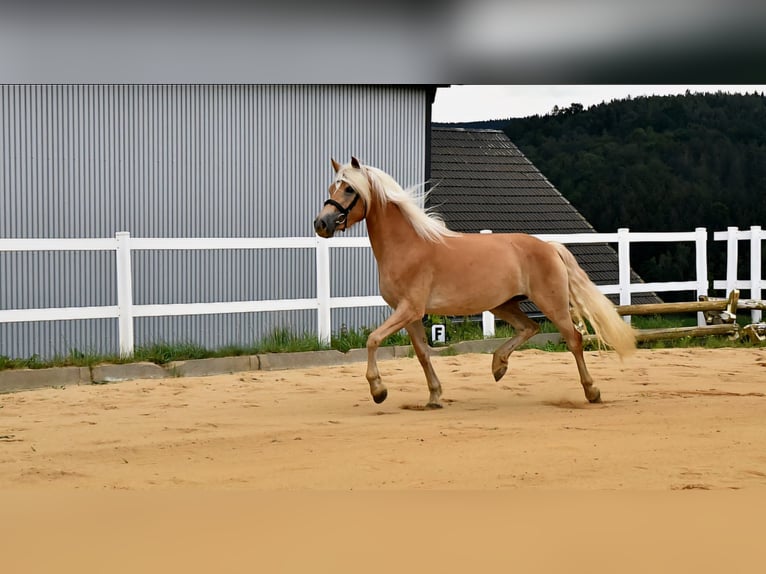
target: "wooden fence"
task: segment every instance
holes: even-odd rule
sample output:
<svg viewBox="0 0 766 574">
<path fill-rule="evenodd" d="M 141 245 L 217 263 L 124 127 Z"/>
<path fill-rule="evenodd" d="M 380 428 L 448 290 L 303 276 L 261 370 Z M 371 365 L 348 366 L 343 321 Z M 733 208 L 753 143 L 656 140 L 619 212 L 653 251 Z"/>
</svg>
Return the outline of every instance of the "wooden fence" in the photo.
<svg viewBox="0 0 766 574">
<path fill-rule="evenodd" d="M 134 344 L 133 324 L 136 317 L 210 314 L 312 309 L 318 313 L 318 340 L 329 342 L 332 330 L 330 309 L 335 308 L 386 306 L 380 296 L 337 297 L 331 296 L 330 281 L 331 249 L 370 249 L 369 241 L 366 237 L 322 239 L 315 237 L 275 238 L 135 238 L 122 231 L 113 238 L 95 239 L 0 239 L 0 252 L 35 251 L 113 251 L 116 258 L 117 300 L 115 305 L 90 307 L 0 310 L 0 323 L 115 318 L 119 325 L 119 353 L 126 356 L 133 354 Z M 133 304 L 131 253 L 138 250 L 208 250 L 212 249 L 310 249 L 316 252 L 316 297 L 301 299 L 151 305 L 137 305 Z M 618 284 L 598 286 L 604 294 L 618 294 L 621 306 L 630 305 L 632 295 L 638 293 L 692 291 L 699 297 L 709 296 L 708 265 L 708 231 L 703 227 L 690 232 L 634 232 L 623 228 L 614 233 L 542 234 L 537 236 L 544 240 L 572 244 L 612 243 L 617 245 L 618 261 Z M 688 280 L 668 282 L 631 283 L 630 246 L 641 242 L 692 242 L 695 246 L 696 276 Z M 766 237 L 760 226 L 753 226 L 748 231 L 733 227 L 713 234 L 713 241 L 725 241 L 727 245 L 727 274 L 725 279 L 713 281 L 713 289 L 729 292 L 735 289 L 749 289 L 754 300 L 760 299 L 762 286 L 761 243 Z M 751 248 L 750 278 L 746 280 L 736 276 L 739 241 L 749 241 Z M 485 336 L 494 336 L 494 318 L 485 312 L 483 320 Z M 762 308 L 751 309 L 753 322 L 760 321 Z M 698 311 L 698 326 L 705 325 L 704 311 Z"/>
</svg>

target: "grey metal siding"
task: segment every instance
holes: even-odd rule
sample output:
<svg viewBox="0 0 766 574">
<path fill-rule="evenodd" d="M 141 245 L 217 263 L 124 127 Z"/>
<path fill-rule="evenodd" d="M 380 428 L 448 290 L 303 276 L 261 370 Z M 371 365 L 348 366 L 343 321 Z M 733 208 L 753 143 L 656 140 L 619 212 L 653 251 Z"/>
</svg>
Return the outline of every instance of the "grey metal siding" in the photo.
<svg viewBox="0 0 766 574">
<path fill-rule="evenodd" d="M 391 173 L 405 186 L 424 182 L 426 88 L 375 86 L 131 85 L 4 85 L 0 87 L 0 237 L 112 237 L 116 231 L 129 231 L 135 237 L 257 237 L 308 236 L 332 175 L 330 156 L 346 162 L 352 154 Z M 197 302 L 311 297 L 315 291 L 314 254 L 310 249 L 284 252 L 137 252 L 133 255 L 135 304 Z M 0 253 L 0 309 L 116 304 L 113 260 L 111 253 Z M 214 347 L 236 343 L 245 344 L 280 325 L 307 332 L 317 329 L 313 311 L 283 313 L 136 319 L 136 344 L 183 340 Z M 65 354 L 73 350 L 116 352 L 116 320 L 0 325 L 0 355 L 17 356 Z M 377 273 L 371 253 L 352 248 L 342 253 L 333 249 L 332 287 L 334 295 L 376 295 Z M 379 321 L 382 309 L 333 310 L 334 327 L 372 325 Z M 347 233 L 364 234 L 364 225 Z"/>
</svg>

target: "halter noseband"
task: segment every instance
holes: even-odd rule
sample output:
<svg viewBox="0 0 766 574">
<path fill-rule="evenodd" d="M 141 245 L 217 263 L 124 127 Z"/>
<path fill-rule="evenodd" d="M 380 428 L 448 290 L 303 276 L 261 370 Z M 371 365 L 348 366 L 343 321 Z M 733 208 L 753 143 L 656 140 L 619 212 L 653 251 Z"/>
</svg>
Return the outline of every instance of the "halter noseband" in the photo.
<svg viewBox="0 0 766 574">
<path fill-rule="evenodd" d="M 328 199 L 324 202 L 323 206 L 331 205 L 337 209 L 340 212 L 341 216 L 336 219 L 336 224 L 340 223 L 344 226 L 339 230 L 344 231 L 347 229 L 348 216 L 360 199 L 360 194 L 354 190 L 354 198 L 346 208 L 338 202 L 332 199 Z M 367 207 L 366 203 L 363 200 L 364 212 L 363 218 L 366 217 Z"/>
</svg>

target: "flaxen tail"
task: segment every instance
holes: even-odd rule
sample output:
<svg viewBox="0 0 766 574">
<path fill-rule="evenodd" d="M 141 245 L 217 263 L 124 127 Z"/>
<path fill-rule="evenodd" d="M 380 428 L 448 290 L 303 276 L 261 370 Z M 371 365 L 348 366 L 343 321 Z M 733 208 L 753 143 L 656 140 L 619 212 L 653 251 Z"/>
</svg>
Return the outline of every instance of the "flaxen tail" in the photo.
<svg viewBox="0 0 766 574">
<path fill-rule="evenodd" d="M 564 245 L 557 243 L 551 243 L 563 261 L 568 271 L 569 283 L 570 304 L 575 322 L 587 320 L 590 324 L 599 341 L 611 347 L 623 358 L 635 352 L 636 342 L 635 333 L 631 326 L 624 322 L 617 312 L 610 300 L 604 296 L 579 265 L 573 255 Z"/>
</svg>

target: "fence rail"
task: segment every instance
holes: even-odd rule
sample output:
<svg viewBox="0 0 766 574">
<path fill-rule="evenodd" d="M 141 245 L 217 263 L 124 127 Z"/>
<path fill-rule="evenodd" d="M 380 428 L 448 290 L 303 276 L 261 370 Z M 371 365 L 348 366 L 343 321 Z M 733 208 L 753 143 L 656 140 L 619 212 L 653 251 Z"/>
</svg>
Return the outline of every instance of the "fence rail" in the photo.
<svg viewBox="0 0 766 574">
<path fill-rule="evenodd" d="M 346 248 L 370 249 L 368 237 L 322 239 L 316 237 L 257 238 L 134 238 L 127 232 L 119 232 L 114 238 L 92 239 L 0 239 L 0 252 L 61 251 L 114 251 L 116 260 L 117 304 L 108 306 L 0 310 L 0 323 L 112 318 L 118 320 L 120 355 L 132 355 L 134 347 L 133 319 L 139 317 L 193 315 L 295 310 L 316 310 L 318 321 L 318 339 L 329 343 L 332 330 L 330 309 L 341 308 L 385 306 L 385 301 L 380 296 L 332 297 L 330 286 L 331 249 Z M 131 252 L 141 250 L 228 250 L 232 249 L 313 249 L 316 254 L 316 297 L 300 299 L 145 305 L 133 305 Z M 708 233 L 705 227 L 691 232 L 634 232 L 622 227 L 615 233 L 539 234 L 540 239 L 568 244 L 616 243 L 618 256 L 618 284 L 598 286 L 604 294 L 618 294 L 620 305 L 630 305 L 632 296 L 637 293 L 694 291 L 698 295 L 708 295 Z M 630 245 L 642 242 L 681 242 L 694 242 L 696 257 L 696 276 L 693 280 L 667 282 L 631 283 Z M 762 290 L 761 243 L 766 237 L 760 226 L 753 226 L 748 231 L 732 227 L 713 234 L 713 241 L 725 241 L 727 246 L 727 272 L 725 280 L 713 280 L 713 289 L 729 292 L 734 289 L 750 290 L 752 299 L 760 299 Z M 750 241 L 750 279 L 741 279 L 736 275 L 740 241 Z M 485 336 L 494 335 L 494 317 L 485 312 L 483 321 Z M 753 322 L 761 321 L 761 310 L 752 310 Z M 698 324 L 704 324 L 704 317 L 701 311 L 698 315 Z"/>
</svg>

